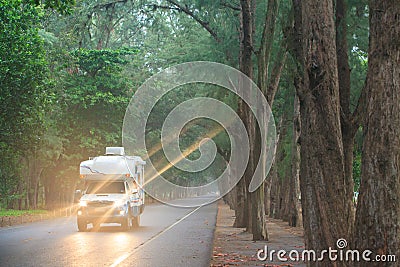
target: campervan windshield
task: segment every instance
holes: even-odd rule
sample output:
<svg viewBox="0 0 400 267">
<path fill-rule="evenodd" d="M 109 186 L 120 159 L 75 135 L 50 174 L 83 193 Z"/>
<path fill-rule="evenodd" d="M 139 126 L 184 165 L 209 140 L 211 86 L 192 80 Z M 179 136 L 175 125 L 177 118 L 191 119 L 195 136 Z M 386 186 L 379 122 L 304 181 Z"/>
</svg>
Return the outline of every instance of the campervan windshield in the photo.
<svg viewBox="0 0 400 267">
<path fill-rule="evenodd" d="M 88 186 L 86 192 L 86 194 L 118 194 L 125 193 L 125 188 L 124 183 L 123 181 L 107 182 L 103 181 L 99 182 L 97 181 L 93 181 L 88 184 Z"/>
</svg>

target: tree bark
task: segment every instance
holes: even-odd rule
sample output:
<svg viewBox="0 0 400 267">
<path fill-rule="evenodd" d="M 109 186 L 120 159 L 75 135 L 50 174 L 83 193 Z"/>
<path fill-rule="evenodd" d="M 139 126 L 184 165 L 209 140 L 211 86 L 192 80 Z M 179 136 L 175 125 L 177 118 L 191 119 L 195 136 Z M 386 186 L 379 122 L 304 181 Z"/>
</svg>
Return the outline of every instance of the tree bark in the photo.
<svg viewBox="0 0 400 267">
<path fill-rule="evenodd" d="M 300 124 L 300 118 L 299 99 L 295 95 L 293 108 L 294 106 L 292 137 L 292 153 L 291 164 L 292 162 L 291 171 L 290 187 L 289 212 L 289 225 L 295 227 L 302 226 L 302 217 L 300 185 L 300 148 L 299 141 L 301 125 Z"/>
<path fill-rule="evenodd" d="M 268 195 L 267 195 L 269 199 L 268 204 L 265 208 L 269 211 L 265 213 L 274 218 L 278 218 L 279 208 L 279 199 L 281 194 L 280 191 L 280 186 L 278 174 L 278 164 L 277 164 L 280 160 L 280 153 L 281 137 L 283 126 L 282 126 L 284 118 L 284 113 L 280 119 L 277 129 L 277 133 L 275 141 L 277 146 L 276 151 L 277 151 L 269 173 L 267 179 L 268 191 Z"/>
<path fill-rule="evenodd" d="M 275 60 L 275 62 L 269 81 L 268 77 L 272 46 L 279 6 L 279 1 L 275 0 L 268 0 L 267 9 L 259 51 L 255 53 L 257 54 L 258 78 L 258 86 L 265 96 L 270 107 L 272 106 L 276 91 L 277 91 L 280 78 L 286 57 L 286 46 L 281 46 L 281 47 Z M 269 181 L 266 188 L 265 182 L 260 186 L 255 193 L 253 201 L 257 201 L 259 203 L 256 211 L 253 210 L 253 224 L 257 222 L 257 230 L 253 234 L 253 240 L 259 240 L 268 239 L 268 236 L 266 226 L 266 210 L 270 208 L 269 202 L 271 185 L 272 181 Z M 260 116 L 263 120 L 258 124 L 262 128 L 267 127 L 267 122 L 270 118 L 265 117 L 267 107 L 263 107 Z M 259 158 L 260 154 L 260 151 L 255 151 L 255 159 L 261 161 L 261 164 L 266 164 L 266 158 Z M 256 131 L 257 144 L 261 143 L 260 137 L 260 132 Z M 262 169 L 266 169 L 264 165 Z M 255 216 L 257 216 L 257 220 L 255 220 Z M 262 106 L 261 101 L 259 106 Z M 265 200 L 267 197 L 267 203 Z"/>
<path fill-rule="evenodd" d="M 289 176 L 285 173 L 283 177 L 279 177 L 279 192 L 280 190 L 279 199 L 279 207 L 278 211 L 277 218 L 287 222 L 288 221 L 289 209 L 289 201 L 290 185 Z"/>
<path fill-rule="evenodd" d="M 247 192 L 251 179 L 255 169 L 255 145 L 256 141 L 255 134 L 256 134 L 254 117 L 249 107 L 240 100 L 243 117 L 242 117 L 248 133 L 250 149 L 248 165 L 244 175 L 244 184 L 247 197 L 245 198 L 246 208 L 249 215 L 246 219 L 246 230 L 253 234 L 253 239 L 256 234 L 257 237 L 263 235 L 262 222 L 256 220 L 259 216 L 258 212 L 260 203 L 257 198 L 261 196 L 256 191 L 252 193 Z M 240 70 L 251 79 L 253 79 L 253 62 L 252 58 L 253 50 L 253 21 L 252 6 L 253 2 L 250 0 L 241 0 L 240 3 L 241 4 L 242 32 L 240 63 Z M 252 86 L 244 81 L 243 86 L 249 88 Z"/>
<path fill-rule="evenodd" d="M 268 175 L 265 181 L 264 188 L 264 198 L 265 214 L 270 217 L 272 216 L 271 209 L 271 188 L 272 184 L 271 179 L 271 175 Z M 273 166 L 271 166 L 270 173 L 272 172 L 273 168 Z"/>
<path fill-rule="evenodd" d="M 349 233 L 348 215 L 352 207 L 347 194 L 349 187 L 344 176 L 344 160 L 342 136 L 340 120 L 340 105 L 336 50 L 336 46 L 332 39 L 335 35 L 335 27 L 332 1 L 317 1 L 309 0 L 303 1 L 293 0 L 295 15 L 295 43 L 302 46 L 295 51 L 300 75 L 296 83 L 296 88 L 300 103 L 301 131 L 300 141 L 301 145 L 300 182 L 306 248 L 320 251 L 329 247 L 336 248 L 336 241 L 340 238 L 348 239 Z M 342 262 L 331 262 L 327 260 L 322 262 L 309 262 L 313 266 L 342 266 Z"/>
<path fill-rule="evenodd" d="M 277 167 L 274 161 L 274 163 L 271 168 L 269 175 L 270 183 L 270 204 L 267 208 L 271 211 L 269 211 L 269 216 L 273 218 L 276 218 L 278 210 L 278 201 L 280 193 L 279 191 L 278 182 L 277 183 L 278 178 Z M 277 161 L 277 159 L 274 160 Z"/>
<path fill-rule="evenodd" d="M 353 120 L 353 115 L 350 109 L 350 99 L 351 101 L 350 92 L 351 88 L 350 75 L 350 69 L 348 61 L 347 27 L 346 20 L 346 14 L 347 8 L 345 0 L 336 0 L 336 10 L 335 14 L 336 22 L 336 48 L 339 89 L 340 101 L 342 138 L 343 142 L 344 160 L 344 164 L 345 182 L 350 190 L 347 192 L 347 201 L 352 201 L 354 188 L 353 173 L 353 156 L 355 135 L 359 126 L 357 121 Z M 355 210 L 351 209 L 347 215 L 349 227 L 349 234 L 351 233 L 354 222 Z"/>
<path fill-rule="evenodd" d="M 241 179 L 235 188 L 235 191 L 237 195 L 237 200 L 235 208 L 235 216 L 234 227 L 242 228 L 246 227 L 246 219 L 248 216 L 248 211 L 246 208 L 246 187 L 245 183 L 244 178 L 241 178 Z"/>
<path fill-rule="evenodd" d="M 269 60 L 271 52 L 273 41 L 274 32 L 275 32 L 276 19 L 278 12 L 279 2 L 276 0 L 268 0 L 268 9 L 266 13 L 265 21 L 262 36 L 260 47 L 257 58 L 258 70 L 258 78 L 257 85 L 264 92 L 265 96 L 267 91 L 268 78 Z M 269 104 L 272 106 L 271 99 L 267 99 Z"/>
<path fill-rule="evenodd" d="M 250 110 L 243 100 L 239 99 L 238 108 L 238 113 L 246 128 L 249 139 L 249 146 L 250 144 L 248 164 L 244 174 L 237 186 L 236 191 L 238 195 L 237 209 L 235 211 L 236 217 L 234 225 L 236 227 L 246 227 L 246 230 L 251 233 L 252 231 L 251 225 L 252 221 L 251 216 L 252 212 L 251 211 L 252 207 L 249 193 L 247 187 L 250 181 L 254 168 L 253 156 L 254 154 L 254 129 L 253 118 Z M 239 59 L 240 71 L 247 75 L 251 80 L 253 77 L 253 63 L 252 59 L 253 47 L 253 30 L 251 9 L 251 0 L 241 0 L 240 3 L 241 7 L 240 18 L 240 50 Z M 246 81 L 240 81 L 240 86 L 249 88 L 250 84 L 246 84 Z M 250 92 L 244 91 L 245 94 Z"/>
<path fill-rule="evenodd" d="M 400 132 L 400 22 L 400 5 L 398 1 L 383 1 L 371 0 L 369 4 L 370 20 L 370 36 L 368 58 L 367 89 L 367 110 L 364 131 L 364 136 L 362 160 L 362 176 L 356 216 L 356 223 L 354 237 L 355 248 L 362 250 L 368 249 L 372 251 L 371 259 L 376 255 L 384 255 L 391 254 L 396 255 L 396 260 L 400 259 Z M 370 262 L 367 266 L 398 266 L 394 263 Z M 354 266 L 366 266 L 362 261 Z"/>
<path fill-rule="evenodd" d="M 248 165 L 244 177 L 244 181 L 239 182 L 239 186 L 237 187 L 238 197 L 235 226 L 241 226 L 245 225 L 248 232 L 253 233 L 253 240 L 263 240 L 268 238 L 266 227 L 265 206 L 265 191 L 263 183 L 256 191 L 251 193 L 247 192 L 250 181 L 255 169 L 258 160 L 264 161 L 266 159 L 259 159 L 260 153 L 258 145 L 260 136 L 253 114 L 243 101 L 239 101 L 239 114 L 246 126 L 248 133 L 250 144 L 250 156 Z M 258 73 L 258 86 L 263 92 L 271 106 L 278 86 L 280 77 L 286 57 L 286 46 L 283 46 L 278 54 L 270 80 L 267 84 L 269 61 L 278 10 L 278 1 L 274 0 L 269 0 L 268 5 L 260 49 L 257 53 Z M 240 0 L 240 12 L 241 24 L 240 33 L 241 38 L 240 61 L 240 70 L 253 80 L 253 64 L 252 57 L 254 50 L 253 46 L 254 20 L 255 0 Z M 264 127 L 263 122 L 259 122 L 259 127 Z M 247 212 L 249 216 L 243 216 Z M 270 118 L 263 118 L 267 121 Z M 248 219 L 243 221 L 243 217 Z"/>
</svg>

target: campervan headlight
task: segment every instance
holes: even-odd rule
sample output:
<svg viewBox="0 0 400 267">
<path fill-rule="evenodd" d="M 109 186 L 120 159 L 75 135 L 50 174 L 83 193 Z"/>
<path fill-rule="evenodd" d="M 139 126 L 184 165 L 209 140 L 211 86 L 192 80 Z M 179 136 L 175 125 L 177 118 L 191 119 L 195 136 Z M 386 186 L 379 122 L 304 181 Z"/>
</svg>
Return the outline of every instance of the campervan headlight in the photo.
<svg viewBox="0 0 400 267">
<path fill-rule="evenodd" d="M 80 200 L 79 205 L 81 207 L 86 207 L 87 205 L 87 201 L 83 200 Z"/>
</svg>

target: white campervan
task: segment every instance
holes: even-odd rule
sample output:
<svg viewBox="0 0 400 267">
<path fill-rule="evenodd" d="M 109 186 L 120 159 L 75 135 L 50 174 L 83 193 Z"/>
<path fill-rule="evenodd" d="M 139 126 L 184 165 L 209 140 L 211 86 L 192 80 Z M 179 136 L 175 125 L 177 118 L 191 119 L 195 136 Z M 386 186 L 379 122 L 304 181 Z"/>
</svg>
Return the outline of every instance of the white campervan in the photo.
<svg viewBox="0 0 400 267">
<path fill-rule="evenodd" d="M 139 156 L 129 156 L 125 155 L 123 147 L 106 147 L 106 155 L 92 158 L 86 161 L 81 162 L 80 167 L 80 176 L 85 182 L 85 188 L 82 193 L 79 203 L 79 208 L 77 214 L 77 222 L 79 231 L 87 231 L 87 225 L 91 223 L 95 229 L 102 223 L 120 223 L 123 229 L 127 230 L 132 227 L 138 227 L 140 223 L 140 215 L 144 209 L 144 202 L 145 198 L 143 189 L 144 175 L 144 168 L 145 162 Z"/>
</svg>

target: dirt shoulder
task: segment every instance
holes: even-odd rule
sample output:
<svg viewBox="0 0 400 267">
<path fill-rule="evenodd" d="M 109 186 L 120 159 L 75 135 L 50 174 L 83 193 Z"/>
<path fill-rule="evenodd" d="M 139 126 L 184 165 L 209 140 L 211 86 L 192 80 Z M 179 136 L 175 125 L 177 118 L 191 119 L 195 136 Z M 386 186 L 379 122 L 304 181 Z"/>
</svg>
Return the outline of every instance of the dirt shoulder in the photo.
<svg viewBox="0 0 400 267">
<path fill-rule="evenodd" d="M 245 228 L 236 228 L 232 227 L 235 218 L 233 210 L 230 210 L 229 206 L 220 201 L 218 205 L 218 209 L 217 222 L 214 236 L 213 253 L 210 265 L 212 267 L 241 266 L 307 266 L 302 262 L 291 262 L 288 258 L 289 251 L 294 250 L 301 252 L 304 248 L 303 233 L 302 228 L 297 228 L 289 227 L 287 223 L 279 220 L 268 218 L 267 225 L 269 236 L 269 241 L 253 241 L 251 234 L 245 232 Z M 274 251 L 284 250 L 288 252 L 286 256 L 288 261 L 279 261 L 275 252 L 272 262 L 269 258 L 264 261 L 258 259 L 257 252 L 261 249 L 265 249 L 266 245 L 269 252 Z"/>
</svg>

